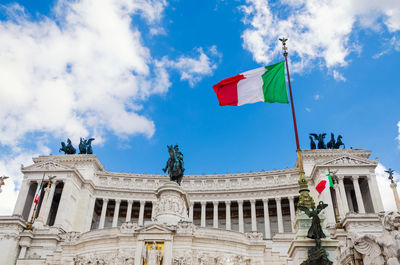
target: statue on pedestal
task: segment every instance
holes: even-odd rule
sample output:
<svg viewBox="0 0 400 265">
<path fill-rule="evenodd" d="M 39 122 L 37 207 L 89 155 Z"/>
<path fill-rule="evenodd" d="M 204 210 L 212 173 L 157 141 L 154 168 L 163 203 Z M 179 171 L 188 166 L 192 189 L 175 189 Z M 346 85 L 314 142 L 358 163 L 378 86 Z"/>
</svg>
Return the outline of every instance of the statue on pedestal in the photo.
<svg viewBox="0 0 400 265">
<path fill-rule="evenodd" d="M 161 251 L 156 248 L 156 243 L 157 242 L 153 241 L 151 249 L 146 249 L 144 252 L 143 258 L 146 265 L 160 265 L 163 257 Z"/>
<path fill-rule="evenodd" d="M 329 265 L 333 264 L 328 258 L 328 254 L 325 249 L 321 245 L 321 239 L 326 237 L 322 229 L 319 216 L 319 213 L 328 206 L 328 205 L 320 201 L 316 209 L 315 209 L 314 205 L 310 208 L 304 206 L 298 205 L 298 209 L 302 210 L 308 217 L 312 218 L 312 222 L 311 226 L 308 231 L 307 237 L 315 240 L 316 246 L 308 249 L 308 259 L 300 265 Z"/>
<path fill-rule="evenodd" d="M 169 178 L 170 176 L 170 181 L 174 181 L 180 185 L 181 185 L 182 180 L 184 171 L 185 171 L 183 159 L 183 153 L 179 151 L 179 149 L 178 145 L 173 146 L 171 145 L 167 145 L 169 154 L 170 156 L 163 171 L 166 172 L 168 169 Z"/>
</svg>

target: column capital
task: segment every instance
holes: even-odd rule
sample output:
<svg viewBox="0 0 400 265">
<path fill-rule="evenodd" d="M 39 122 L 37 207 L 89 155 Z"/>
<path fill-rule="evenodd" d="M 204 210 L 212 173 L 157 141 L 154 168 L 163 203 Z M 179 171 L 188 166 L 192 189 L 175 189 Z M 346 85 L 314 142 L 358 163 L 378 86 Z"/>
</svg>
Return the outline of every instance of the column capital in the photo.
<svg viewBox="0 0 400 265">
<path fill-rule="evenodd" d="M 243 200 L 237 200 L 238 205 L 243 205 Z"/>
<path fill-rule="evenodd" d="M 294 196 L 288 196 L 288 198 L 291 202 L 292 201 L 294 200 Z"/>
<path fill-rule="evenodd" d="M 357 175 L 353 175 L 352 178 L 353 181 L 357 181 L 359 178 L 359 176 Z"/>
<path fill-rule="evenodd" d="M 254 199 L 250 199 L 250 203 L 253 204 L 255 204 L 256 200 Z"/>
<path fill-rule="evenodd" d="M 107 198 L 103 198 L 103 203 L 108 203 L 109 199 Z"/>
<path fill-rule="evenodd" d="M 343 181 L 345 177 L 344 175 L 338 174 L 340 175 L 336 175 L 339 181 Z"/>
<path fill-rule="evenodd" d="M 140 206 L 145 205 L 146 201 L 144 200 L 140 200 L 140 205 L 142 205 Z"/>
<path fill-rule="evenodd" d="M 206 201 L 202 201 L 200 202 L 201 206 L 206 206 L 207 202 Z"/>
<path fill-rule="evenodd" d="M 225 201 L 225 205 L 228 206 L 229 205 L 230 206 L 231 205 L 231 201 Z"/>
<path fill-rule="evenodd" d="M 120 203 L 121 201 L 121 199 L 115 199 L 116 204 L 117 203 Z"/>
<path fill-rule="evenodd" d="M 213 201 L 213 205 L 216 206 L 218 206 L 219 202 L 220 201 Z"/>
<path fill-rule="evenodd" d="M 261 200 L 264 202 L 262 203 L 267 204 L 269 200 L 269 198 L 265 198 Z"/>
<path fill-rule="evenodd" d="M 189 204 L 191 208 L 192 207 L 194 206 L 194 202 L 192 201 L 191 200 Z"/>
<path fill-rule="evenodd" d="M 276 197 L 275 200 L 277 202 L 281 202 L 281 197 Z"/>
<path fill-rule="evenodd" d="M 128 204 L 133 204 L 133 200 L 127 200 Z"/>
</svg>

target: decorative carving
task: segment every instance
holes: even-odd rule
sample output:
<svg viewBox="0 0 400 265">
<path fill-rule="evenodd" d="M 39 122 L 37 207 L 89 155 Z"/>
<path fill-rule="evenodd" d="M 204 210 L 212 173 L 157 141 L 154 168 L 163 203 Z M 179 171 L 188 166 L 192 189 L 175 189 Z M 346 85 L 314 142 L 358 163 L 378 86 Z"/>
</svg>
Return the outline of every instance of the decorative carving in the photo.
<svg viewBox="0 0 400 265">
<path fill-rule="evenodd" d="M 120 232 L 123 233 L 134 233 L 141 227 L 135 222 L 124 222 L 120 227 Z"/>
<path fill-rule="evenodd" d="M 60 236 L 64 239 L 64 243 L 71 244 L 76 243 L 79 239 L 81 235 L 81 233 L 79 232 L 69 232 L 64 234 L 63 234 Z"/>
<path fill-rule="evenodd" d="M 259 240 L 263 240 L 263 234 L 259 232 L 255 231 L 253 231 L 245 233 L 246 237 L 251 240 L 253 241 L 253 240 L 257 241 Z"/>
<path fill-rule="evenodd" d="M 73 262 L 74 260 L 74 265 L 90 265 L 94 264 L 101 265 L 134 265 L 134 258 L 132 255 L 126 254 L 106 253 L 104 254 L 91 254 L 83 256 L 80 256 L 74 257 Z"/>
<path fill-rule="evenodd" d="M 400 263 L 400 217 L 400 213 L 396 212 L 388 212 L 380 216 L 384 229 L 383 236 L 378 236 L 367 234 L 361 236 L 357 234 L 353 233 L 351 236 L 353 240 L 354 244 L 354 249 L 359 253 L 364 255 L 364 265 L 382 264 L 399 265 Z"/>
<path fill-rule="evenodd" d="M 179 234 L 185 234 L 185 235 L 189 234 L 193 234 L 195 232 L 196 228 L 196 227 L 192 222 L 184 221 L 180 221 L 177 226 L 176 229 L 176 233 Z"/>
</svg>

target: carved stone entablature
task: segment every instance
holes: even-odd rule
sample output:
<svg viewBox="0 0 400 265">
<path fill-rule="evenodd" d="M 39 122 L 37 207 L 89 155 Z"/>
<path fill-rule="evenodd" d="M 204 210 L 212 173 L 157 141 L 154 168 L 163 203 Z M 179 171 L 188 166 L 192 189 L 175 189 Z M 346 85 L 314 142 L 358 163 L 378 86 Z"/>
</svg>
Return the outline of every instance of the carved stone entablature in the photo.
<svg viewBox="0 0 400 265">
<path fill-rule="evenodd" d="M 218 175 L 202 175 L 196 176 L 190 175 L 185 177 L 182 184 L 183 189 L 189 193 L 194 192 L 224 192 L 236 190 L 241 191 L 245 190 L 292 187 L 298 185 L 298 173 L 296 169 L 286 169 L 288 170 L 261 172 Z M 101 188 L 121 188 L 133 190 L 140 192 L 153 192 L 168 181 L 168 177 L 164 175 L 132 174 L 123 173 L 101 172 L 96 172 L 95 185 Z"/>
<path fill-rule="evenodd" d="M 357 157 L 365 159 L 369 159 L 371 152 L 363 149 L 317 149 L 315 150 L 302 150 L 302 154 L 303 160 L 304 162 L 311 161 L 317 162 L 329 160 L 338 157 L 349 155 L 353 157 Z"/>
</svg>

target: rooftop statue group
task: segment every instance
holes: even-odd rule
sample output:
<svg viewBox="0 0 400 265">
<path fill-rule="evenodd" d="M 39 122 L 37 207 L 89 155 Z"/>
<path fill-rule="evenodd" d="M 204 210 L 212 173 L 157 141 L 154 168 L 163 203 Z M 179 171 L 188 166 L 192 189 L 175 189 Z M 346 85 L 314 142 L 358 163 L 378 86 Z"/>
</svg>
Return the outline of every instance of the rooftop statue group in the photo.
<svg viewBox="0 0 400 265">
<path fill-rule="evenodd" d="M 181 185 L 182 180 L 184 171 L 185 171 L 183 159 L 183 153 L 179 151 L 179 146 L 177 145 L 173 146 L 171 145 L 167 145 L 168 151 L 170 156 L 167 161 L 166 164 L 165 168 L 163 168 L 163 171 L 166 172 L 168 171 L 168 176 L 169 174 L 170 181 L 173 181 L 180 185 Z"/>
<path fill-rule="evenodd" d="M 92 150 L 91 142 L 95 140 L 95 138 L 91 138 L 87 140 L 84 138 L 80 138 L 79 150 L 79 154 L 93 154 L 93 148 Z M 65 152 L 63 153 L 68 155 L 75 154 L 76 154 L 76 150 L 73 146 L 71 141 L 68 137 L 66 145 L 64 142 L 61 142 L 61 147 L 59 150 L 59 152 Z"/>
<path fill-rule="evenodd" d="M 336 141 L 333 133 L 331 133 L 331 137 L 330 141 L 326 144 L 325 145 L 324 139 L 326 135 L 326 133 L 318 134 L 312 133 L 311 132 L 309 137 L 310 139 L 310 149 L 320 149 L 339 149 L 342 145 L 344 149 L 345 147 L 345 146 L 341 139 L 344 138 L 340 135 L 338 136 Z M 314 140 L 318 142 L 317 145 L 314 141 Z"/>
</svg>

